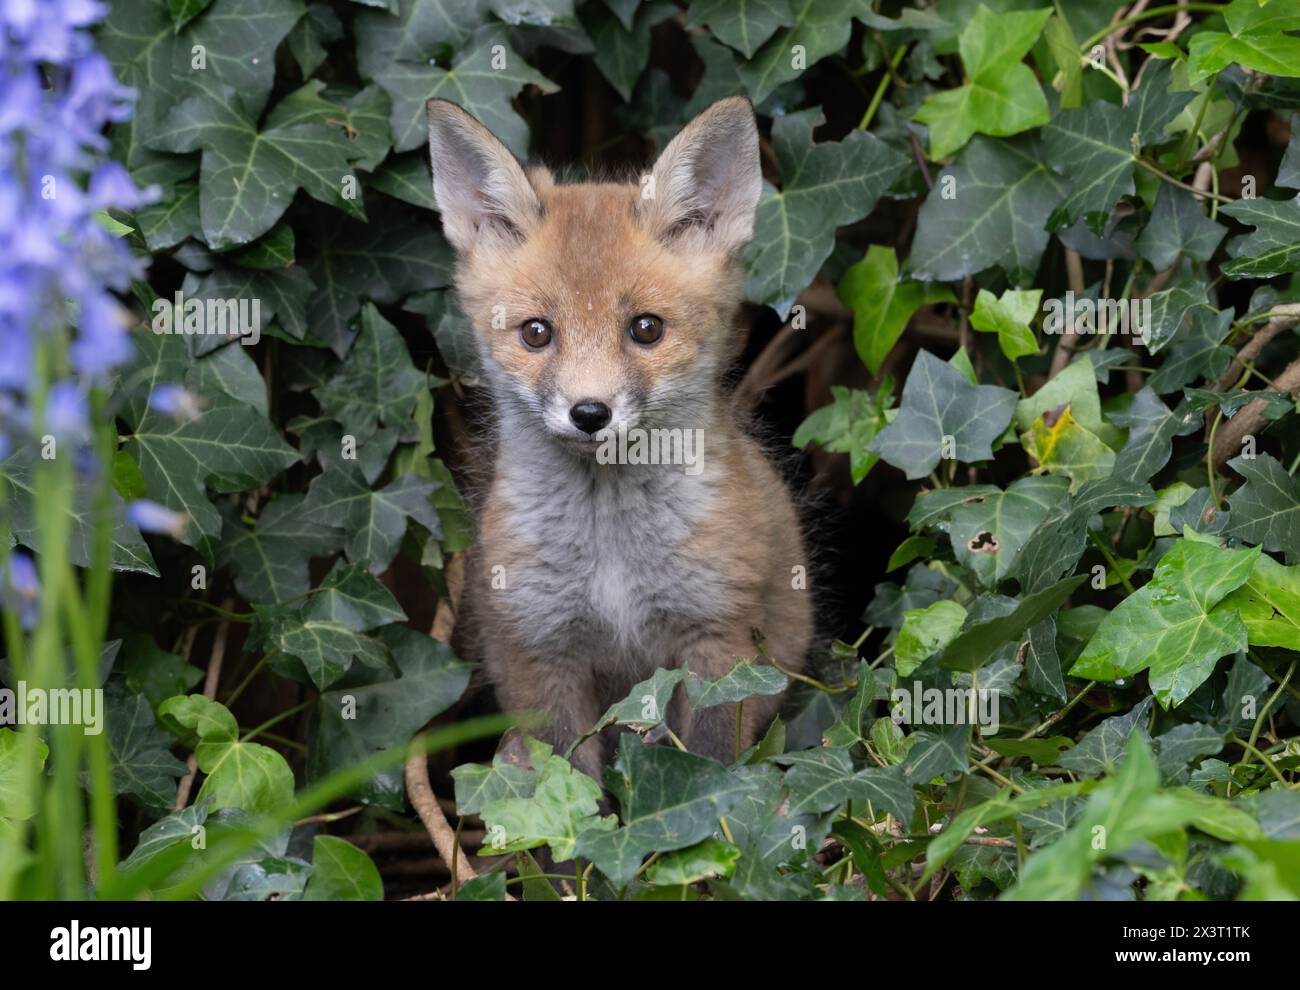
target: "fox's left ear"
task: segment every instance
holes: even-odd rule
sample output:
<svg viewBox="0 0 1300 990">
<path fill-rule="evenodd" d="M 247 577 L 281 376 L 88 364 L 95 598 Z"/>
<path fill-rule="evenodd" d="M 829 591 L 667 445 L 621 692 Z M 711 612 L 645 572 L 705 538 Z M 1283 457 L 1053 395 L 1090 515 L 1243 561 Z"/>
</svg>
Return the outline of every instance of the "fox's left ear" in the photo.
<svg viewBox="0 0 1300 990">
<path fill-rule="evenodd" d="M 762 189 L 758 133 L 751 103 L 743 97 L 731 97 L 718 101 L 692 120 L 668 145 L 657 160 L 648 179 L 643 180 L 638 212 L 643 223 L 660 240 L 694 250 L 734 251 L 752 239 L 756 209 Z"/>
<path fill-rule="evenodd" d="M 541 218 L 542 208 L 537 192 L 519 161 L 489 130 L 456 104 L 440 99 L 428 101 L 429 141 L 434 193 L 446 237 L 461 254 L 468 254 L 481 240 L 514 243 L 524 239 Z"/>
</svg>

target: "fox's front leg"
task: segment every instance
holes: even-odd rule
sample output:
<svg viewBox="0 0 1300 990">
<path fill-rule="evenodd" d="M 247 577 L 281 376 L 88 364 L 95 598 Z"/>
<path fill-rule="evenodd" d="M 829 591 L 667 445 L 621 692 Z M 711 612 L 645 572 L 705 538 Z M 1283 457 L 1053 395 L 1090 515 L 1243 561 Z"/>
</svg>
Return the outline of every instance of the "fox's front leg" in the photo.
<svg viewBox="0 0 1300 990">
<path fill-rule="evenodd" d="M 755 743 L 759 730 L 775 711 L 773 699 L 763 698 L 747 699 L 743 705 L 728 703 L 695 710 L 688 704 L 683 687 L 674 702 L 674 722 L 681 727 L 683 740 L 690 751 L 729 764 L 736 760 L 739 719 L 739 747 L 742 751 Z M 737 631 L 726 635 L 707 637 L 692 644 L 680 654 L 679 663 L 688 667 L 692 675 L 710 679 L 724 676 L 740 661 L 753 658 L 756 652 L 747 626 L 743 633 Z"/>
<path fill-rule="evenodd" d="M 487 659 L 502 707 L 509 712 L 538 712 L 550 719 L 547 724 L 529 733 L 553 746 L 557 755 L 565 755 L 570 745 L 593 727 L 601 714 L 590 666 L 542 660 L 534 656 L 490 649 Z M 571 762 L 577 768 L 600 782 L 603 752 L 599 735 L 586 740 L 572 755 Z"/>
</svg>

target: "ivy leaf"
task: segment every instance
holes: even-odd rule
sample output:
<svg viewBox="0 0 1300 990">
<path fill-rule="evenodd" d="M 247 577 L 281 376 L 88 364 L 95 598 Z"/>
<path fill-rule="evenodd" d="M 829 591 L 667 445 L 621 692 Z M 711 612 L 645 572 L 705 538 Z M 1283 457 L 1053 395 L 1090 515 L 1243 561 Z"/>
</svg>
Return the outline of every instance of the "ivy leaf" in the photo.
<svg viewBox="0 0 1300 990">
<path fill-rule="evenodd" d="M 1070 671 L 1070 675 L 1108 681 L 1124 678 L 1149 667 L 1151 689 L 1164 708 L 1178 705 L 1209 677 L 1220 657 L 1247 648 L 1247 630 L 1234 609 L 1214 608 L 1226 596 L 1247 581 L 1259 556 L 1258 548 L 1237 551 L 1221 550 L 1216 546 L 1182 539 L 1161 559 L 1150 582 L 1119 604 L 1104 620 Z"/>
<path fill-rule="evenodd" d="M 589 830 L 578 837 L 574 854 L 590 860 L 618 886 L 625 886 L 633 879 L 644 857 L 651 852 L 669 852 L 691 846 L 712 834 L 718 819 L 740 800 L 750 785 L 717 762 L 665 746 L 646 746 L 635 734 L 622 734 L 618 757 L 606 777 L 621 806 L 623 825 L 613 831 Z"/>
<path fill-rule="evenodd" d="M 855 129 L 840 142 L 814 142 L 812 130 L 825 121 L 821 110 L 816 108 L 778 117 L 772 128 L 772 142 L 784 185 L 779 190 L 765 181 L 757 211 L 754 239 L 745 253 L 749 274 L 744 291 L 751 301 L 772 306 L 785 320 L 797 295 L 809 284 L 833 249 L 836 226 L 852 223 L 869 214 L 877 199 L 890 187 L 906 163 L 906 158 L 873 135 Z"/>
<path fill-rule="evenodd" d="M 442 0 L 408 0 L 399 4 L 397 17 L 388 12 L 367 12 L 356 16 L 355 23 L 357 61 L 362 74 L 371 79 L 384 66 L 395 61 L 426 62 L 448 48 L 460 51 L 471 39 L 476 29 L 485 23 L 491 14 L 486 0 L 468 0 L 451 8 Z"/>
<path fill-rule="evenodd" d="M 1159 272 L 1173 266 L 1181 255 L 1203 262 L 1208 262 L 1226 233 L 1226 227 L 1208 218 L 1192 193 L 1169 185 L 1161 185 L 1150 220 L 1134 243 L 1138 253 Z"/>
<path fill-rule="evenodd" d="M 402 201 L 432 211 L 437 210 L 433 194 L 431 167 L 421 153 L 403 155 L 395 155 L 385 163 L 371 176 L 370 183 L 371 187 Z"/>
<path fill-rule="evenodd" d="M 415 368 L 402 338 L 395 327 L 381 316 L 371 303 L 362 309 L 361 332 L 346 361 L 341 363 L 337 372 L 326 384 L 317 388 L 314 393 L 324 412 L 338 421 L 359 445 L 369 441 L 381 424 L 390 427 L 404 427 L 411 418 L 419 395 L 428 388 L 428 376 Z"/>
<path fill-rule="evenodd" d="M 1222 11 L 1230 32 L 1200 31 L 1188 42 L 1188 82 L 1195 83 L 1234 64 L 1274 76 L 1293 77 L 1300 76 L 1300 39 L 1284 33 L 1300 28 L 1300 16 L 1291 5 L 1280 3 L 1270 7 L 1261 6 L 1257 0 L 1235 0 Z"/>
<path fill-rule="evenodd" d="M 345 624 L 326 618 L 311 618 L 282 607 L 267 608 L 255 605 L 256 620 L 253 637 L 259 647 L 276 650 L 277 656 L 272 666 L 277 673 L 307 682 L 322 691 L 341 679 L 357 660 L 367 667 L 382 668 L 388 664 L 388 653 L 377 640 L 349 628 Z"/>
<path fill-rule="evenodd" d="M 299 20 L 286 39 L 290 51 L 299 67 L 303 79 L 309 78 L 327 57 L 326 45 L 338 40 L 343 36 L 342 23 L 333 9 L 323 2 L 311 2 L 305 15 Z"/>
<path fill-rule="evenodd" d="M 1215 379 L 1224 372 L 1231 362 L 1234 351 L 1222 344 L 1230 331 L 1234 316 L 1231 306 L 1219 312 L 1207 307 L 1197 307 L 1190 310 L 1186 328 L 1177 333 L 1160 367 L 1147 381 L 1148 388 L 1160 394 L 1172 392 L 1200 378 Z"/>
<path fill-rule="evenodd" d="M 532 793 L 536 783 L 537 771 L 529 767 L 522 767 L 508 761 L 498 754 L 490 766 L 479 764 L 465 764 L 450 771 L 454 781 L 457 810 L 463 814 L 478 814 L 485 805 L 500 798 L 513 796 L 526 797 Z M 541 763 L 551 753 L 551 747 L 526 738 L 526 743 L 530 742 L 546 754 L 534 756 L 535 762 Z"/>
<path fill-rule="evenodd" d="M 441 526 L 429 498 L 439 483 L 410 474 L 400 475 L 381 490 L 373 491 L 354 464 L 330 466 L 311 483 L 305 505 L 306 510 L 351 534 L 345 550 L 350 561 L 366 563 L 372 572 L 379 573 L 386 569 L 395 557 L 407 528 L 407 519 L 414 519 L 436 536 L 441 536 Z"/>
<path fill-rule="evenodd" d="M 1300 652 L 1300 566 L 1284 567 L 1265 554 L 1261 554 L 1250 576 L 1244 584 L 1226 597 L 1220 605 L 1225 609 L 1236 609 L 1247 629 L 1248 640 L 1251 645 L 1277 647 Z"/>
<path fill-rule="evenodd" d="M 993 657 L 994 651 L 1005 643 L 1020 639 L 1030 629 L 1055 614 L 1071 594 L 1087 579 L 1087 575 L 1077 575 L 1058 582 L 1046 588 L 1027 594 L 1008 611 L 988 618 L 969 617 L 965 628 L 945 648 L 940 658 L 940 667 L 951 670 L 976 671 Z"/>
<path fill-rule="evenodd" d="M 972 727 L 967 723 L 948 726 L 937 731 L 923 730 L 912 734 L 916 741 L 909 750 L 903 768 L 908 784 L 914 787 L 948 773 L 957 772 L 964 773 L 968 767 L 967 755 Z"/>
<path fill-rule="evenodd" d="M 383 642 L 363 633 L 387 623 L 404 621 L 406 616 L 386 588 L 370 575 L 363 564 L 344 565 L 336 565 L 317 591 L 302 605 L 269 607 L 255 606 L 256 618 L 251 636 L 253 643 L 299 660 L 315 688 L 322 690 L 339 680 L 350 668 L 354 660 L 373 668 L 388 670 L 389 654 Z"/>
<path fill-rule="evenodd" d="M 327 556 L 341 545 L 345 537 L 341 529 L 323 523 L 304 511 L 304 495 L 279 495 L 266 504 L 254 528 L 246 528 L 230 517 L 226 519 L 221 543 L 215 556 L 218 566 L 228 566 L 234 571 L 236 588 L 248 602 L 279 603 L 305 594 L 310 589 L 309 564 L 310 558 Z"/>
<path fill-rule="evenodd" d="M 292 339 L 303 339 L 307 332 L 306 310 L 313 290 L 313 284 L 305 271 L 298 267 L 275 271 L 261 271 L 218 264 L 205 274 L 187 273 L 180 291 L 186 301 L 229 300 L 258 300 L 256 329 L 259 333 L 268 331 L 273 319 Z M 228 348 L 232 338 L 219 333 L 187 338 L 189 351 L 195 357 Z M 261 406 L 265 407 L 265 385 L 261 385 Z"/>
<path fill-rule="evenodd" d="M 294 774 L 280 753 L 259 744 L 240 741 L 238 725 L 233 715 L 223 705 L 199 695 L 185 695 L 168 699 L 159 708 L 159 717 L 190 731 L 199 740 L 194 751 L 199 769 L 207 775 L 197 799 L 212 798 L 212 808 L 239 808 L 251 814 L 276 814 L 291 802 L 294 794 Z"/>
<path fill-rule="evenodd" d="M 625 27 L 613 13 L 600 4 L 588 4 L 582 8 L 581 20 L 595 47 L 593 60 L 603 76 L 625 101 L 631 100 L 634 88 L 649 60 L 651 30 L 654 25 L 676 14 L 678 8 L 661 0 L 651 0 L 636 9 L 631 27 Z"/>
<path fill-rule="evenodd" d="M 1053 698 L 1060 702 L 1065 702 L 1067 698 L 1062 672 L 1062 665 L 1056 644 L 1056 617 L 1049 617 L 1027 629 L 1028 638 L 1023 660 L 1029 687 L 1036 692 Z"/>
<path fill-rule="evenodd" d="M 203 150 L 200 178 L 200 216 L 205 240 L 211 249 L 220 250 L 253 241 L 272 228 L 292 202 L 296 190 L 302 188 L 319 201 L 361 216 L 360 200 L 343 198 L 343 179 L 351 174 L 352 145 L 341 130 L 314 119 L 301 120 L 303 102 L 322 102 L 317 94 L 324 83 L 313 81 L 287 97 L 272 111 L 260 131 L 254 113 L 235 90 L 227 89 L 190 97 L 175 106 L 158 128 L 149 144 L 160 150 L 182 153 Z"/>
<path fill-rule="evenodd" d="M 696 883 L 710 878 L 731 876 L 742 851 L 731 843 L 711 836 L 694 846 L 659 858 L 646 870 L 646 879 L 654 884 L 662 886 L 682 886 Z"/>
<path fill-rule="evenodd" d="M 494 855 L 525 850 L 548 844 L 557 863 L 572 859 L 579 836 L 612 831 L 619 824 L 614 816 L 601 816 L 599 812 L 600 786 L 588 776 L 573 769 L 565 758 L 552 755 L 542 764 L 532 793 L 526 797 L 503 797 L 488 803 L 480 811 L 489 839 L 487 854 Z"/>
<path fill-rule="evenodd" d="M 158 648 L 150 635 L 133 634 L 126 638 L 123 650 L 126 684 L 129 691 L 146 698 L 155 708 L 169 697 L 186 692 L 204 678 L 204 671 L 187 663 L 181 657 Z"/>
<path fill-rule="evenodd" d="M 405 152 L 421 146 L 428 141 L 426 106 L 430 98 L 452 99 L 477 118 L 519 156 L 527 153 L 527 127 L 512 107 L 513 98 L 526 86 L 534 85 L 544 93 L 557 92 L 557 86 L 526 63 L 510 46 L 500 26 L 483 26 L 460 48 L 450 68 L 444 69 L 428 60 L 380 62 L 366 70 L 391 98 L 392 105 L 390 121 L 394 151 Z"/>
<path fill-rule="evenodd" d="M 1079 44 L 1067 20 L 1058 15 L 1050 19 L 1044 29 L 1044 37 L 1062 78 L 1060 101 L 1060 109 L 1071 109 L 1082 105 L 1083 81 L 1082 61 L 1079 50 Z"/>
<path fill-rule="evenodd" d="M 280 222 L 267 233 L 251 244 L 232 253 L 231 260 L 241 267 L 270 271 L 288 268 L 294 264 L 295 232 L 288 223 Z"/>
<path fill-rule="evenodd" d="M 920 351 L 904 385 L 899 415 L 869 444 L 869 449 L 891 464 L 903 470 L 909 479 L 922 478 L 931 472 L 945 454 L 965 463 L 989 460 L 993 455 L 991 445 L 1005 430 L 1011 420 L 1017 400 L 1016 393 L 994 386 L 972 385 L 958 370 L 924 350 Z"/>
<path fill-rule="evenodd" d="M 962 148 L 975 132 L 1004 138 L 1049 122 L 1048 105 L 1035 74 L 1022 60 L 1037 39 L 1052 12 L 1051 8 L 995 14 L 982 4 L 959 36 L 959 50 L 967 81 L 958 88 L 931 93 L 913 117 L 929 126 L 930 158 L 941 159 Z"/>
<path fill-rule="evenodd" d="M 915 804 L 915 794 L 900 767 L 854 769 L 847 748 L 822 748 L 780 755 L 774 761 L 790 766 L 784 781 L 790 793 L 789 815 L 826 812 L 838 808 L 848 801 L 870 803 L 875 814 L 888 813 L 905 823 L 910 823 Z"/>
<path fill-rule="evenodd" d="M 1058 580 L 1076 566 L 1085 548 L 1088 521 L 1098 512 L 1115 505 L 1144 505 L 1154 500 L 1155 494 L 1147 485 L 1112 477 L 1083 483 L 1072 497 L 1064 501 L 1040 526 L 1025 544 L 1019 559 L 1017 569 L 1022 588 L 1038 590 Z"/>
<path fill-rule="evenodd" d="M 150 407 L 147 394 L 133 396 L 124 415 L 133 432 L 124 449 L 138 462 L 151 498 L 173 510 L 188 513 L 193 521 L 192 543 L 211 556 L 222 527 L 221 516 L 206 494 L 205 485 L 219 492 L 241 492 L 266 484 L 278 473 L 298 461 L 298 454 L 281 439 L 266 417 L 247 404 L 226 396 L 210 396 L 210 403 L 193 419 L 179 421 Z M 141 334 L 136 339 L 137 360 L 132 373 L 136 380 L 157 385 L 183 383 L 189 362 L 182 337 Z"/>
<path fill-rule="evenodd" d="M 113 4 L 97 35 L 100 49 L 112 61 L 119 81 L 140 91 L 131 129 L 150 136 L 170 105 L 198 93 L 216 94 L 225 86 L 239 93 L 252 116 L 259 115 L 271 90 L 275 74 L 275 50 L 306 10 L 300 0 L 221 0 L 178 31 L 168 12 L 168 0 L 122 0 Z M 196 45 L 203 54 L 202 68 L 195 67 Z M 139 139 L 133 133 L 126 143 L 134 149 Z M 133 172 L 137 164 L 151 166 L 146 157 L 131 164 Z"/>
<path fill-rule="evenodd" d="M 896 668 L 900 676 L 907 677 L 929 657 L 945 647 L 957 636 L 967 616 L 967 610 L 955 601 L 941 600 L 923 608 L 904 611 L 902 624 L 895 643 Z"/>
<path fill-rule="evenodd" d="M 1004 492 L 992 486 L 969 486 L 938 490 L 920 495 L 908 517 L 909 524 L 916 529 L 938 524 L 948 532 L 957 561 L 970 569 L 985 587 L 992 588 L 1011 574 L 1022 547 L 1054 507 L 1058 505 L 1068 490 L 1066 479 L 1046 475 L 1018 479 Z"/>
<path fill-rule="evenodd" d="M 1222 207 L 1222 211 L 1242 223 L 1256 228 L 1253 233 L 1235 238 L 1228 243 L 1228 254 L 1233 260 L 1223 266 L 1223 273 L 1230 278 L 1271 278 L 1281 274 L 1300 271 L 1300 194 L 1291 200 L 1241 199 Z M 1299 46 L 1300 39 L 1294 39 Z"/>
<path fill-rule="evenodd" d="M 176 780 L 187 773 L 187 765 L 170 754 L 171 738 L 157 726 L 152 706 L 144 696 L 107 693 L 105 700 L 105 714 L 108 738 L 110 766 L 115 791 L 120 794 L 130 794 L 146 807 L 155 810 L 171 810 L 176 798 Z"/>
<path fill-rule="evenodd" d="M 407 209 L 376 204 L 368 211 L 369 224 L 346 219 L 326 224 L 318 217 L 309 237 L 316 250 L 302 262 L 317 290 L 306 312 L 313 335 L 326 343 L 337 357 L 344 358 L 357 334 L 353 322 L 366 298 L 382 305 L 394 304 L 412 292 L 444 288 L 451 284 L 454 259 L 451 249 L 434 226 L 417 221 Z"/>
<path fill-rule="evenodd" d="M 1038 313 L 1043 290 L 1005 290 L 999 298 L 985 289 L 980 289 L 970 319 L 971 326 L 978 331 L 996 333 L 1002 353 L 1011 361 L 1037 353 L 1039 346 L 1030 325 Z"/>
<path fill-rule="evenodd" d="M 1114 772 L 1122 762 L 1126 746 L 1134 735 L 1150 740 L 1146 724 L 1153 700 L 1150 696 L 1144 698 L 1128 712 L 1105 719 L 1095 728 L 1091 730 L 1075 745 L 1057 759 L 1056 765 L 1085 777 L 1095 777 Z"/>
<path fill-rule="evenodd" d="M 1292 189 L 1300 189 L 1300 114 L 1293 114 L 1290 121 L 1291 131 L 1291 136 L 1276 175 L 1275 184 L 1282 187 Z"/>
<path fill-rule="evenodd" d="M 1085 481 L 1111 476 L 1114 467 L 1115 454 L 1100 438 L 1074 419 L 1070 404 L 1046 412 L 1037 418 L 1020 438 L 1021 446 L 1037 463 L 1036 471 L 1047 471 L 1069 477 L 1072 491 Z"/>
<path fill-rule="evenodd" d="M 378 869 L 365 852 L 346 840 L 328 835 L 316 835 L 313 841 L 312 871 L 302 895 L 305 901 L 383 901 L 383 884 Z"/>
<path fill-rule="evenodd" d="M 854 311 L 853 338 L 858 355 L 873 375 L 877 374 L 914 313 L 923 306 L 940 302 L 956 302 L 948 287 L 925 282 L 909 281 L 899 282 L 897 257 L 894 248 L 871 244 L 865 257 L 847 270 L 838 284 L 838 297 Z"/>
<path fill-rule="evenodd" d="M 716 39 L 737 50 L 747 59 L 752 59 L 756 51 L 777 29 L 794 25 L 794 16 L 787 0 L 693 0 L 689 7 L 687 29 L 706 25 Z"/>
<path fill-rule="evenodd" d="M 1202 424 L 1202 415 L 1192 410 L 1189 402 L 1184 402 L 1171 412 L 1150 387 L 1141 389 L 1134 397 L 1130 413 L 1133 425 L 1127 442 L 1115 459 L 1114 468 L 1115 477 L 1136 482 L 1147 482 L 1166 465 L 1171 455 L 1173 438 L 1195 432 Z"/>
<path fill-rule="evenodd" d="M 44 537 L 38 517 L 38 506 L 41 499 L 37 458 L 34 452 L 21 449 L 0 462 L 0 504 L 4 504 L 7 533 L 6 549 L 19 542 L 40 553 Z M 75 478 L 72 483 L 71 502 L 63 518 L 68 530 L 67 554 L 70 562 L 80 567 L 89 567 L 94 557 L 96 542 L 94 521 L 100 489 L 94 478 Z M 138 528 L 128 520 L 123 499 L 114 491 L 109 494 L 109 510 L 111 522 L 110 551 L 113 569 L 123 571 L 135 571 L 157 577 L 159 573 L 151 552 Z"/>
<path fill-rule="evenodd" d="M 850 473 L 855 485 L 865 478 L 879 458 L 869 450 L 870 443 L 887 423 L 888 408 L 892 402 L 892 380 L 886 376 L 875 393 L 836 385 L 831 386 L 832 404 L 814 411 L 798 427 L 792 439 L 793 446 L 802 449 L 813 441 L 831 453 L 847 453 L 850 457 Z"/>
<path fill-rule="evenodd" d="M 1291 478 L 1275 458 L 1265 453 L 1253 458 L 1242 456 L 1229 461 L 1229 465 L 1246 479 L 1246 483 L 1230 496 L 1231 520 L 1228 532 L 1244 540 L 1258 544 L 1266 550 L 1284 552 L 1288 563 L 1300 562 L 1300 483 Z"/>
<path fill-rule="evenodd" d="M 1044 129 L 1044 149 L 1048 163 L 1071 181 L 1070 195 L 1048 217 L 1048 228 L 1053 231 L 1072 225 L 1081 215 L 1092 232 L 1101 236 L 1115 204 L 1124 196 L 1134 193 L 1133 174 L 1137 153 L 1143 145 L 1155 141 L 1195 94 L 1169 92 L 1172 71 L 1167 63 L 1159 63 L 1145 74 L 1128 105 L 1122 108 L 1099 100 L 1076 110 L 1061 111 Z"/>
<path fill-rule="evenodd" d="M 1014 420 L 1017 430 L 1025 431 L 1046 414 L 1067 407 L 1076 421 L 1084 428 L 1099 435 L 1106 434 L 1109 429 L 1101 414 L 1101 404 L 1095 374 L 1088 361 L 1075 361 L 1066 366 L 1031 396 L 1018 402 Z"/>
<path fill-rule="evenodd" d="M 753 57 L 741 62 L 739 69 L 741 78 L 755 104 L 760 104 L 783 83 L 799 77 L 804 70 L 827 56 L 843 50 L 849 41 L 852 33 L 852 19 L 862 7 L 853 0 L 789 0 L 792 22 L 790 27 L 780 30 L 757 51 Z M 802 58 L 797 61 L 792 57 L 797 45 Z"/>
<path fill-rule="evenodd" d="M 966 146 L 956 160 L 942 172 L 920 209 L 908 264 L 914 277 L 926 281 L 954 282 L 994 266 L 1001 267 L 1013 283 L 1022 284 L 1033 277 L 1050 236 L 1043 227 L 1063 193 L 1064 185 L 1044 163 L 1040 142 L 1029 136 L 1006 140 L 992 140 L 977 136 Z"/>
<path fill-rule="evenodd" d="M 597 722 L 588 735 L 613 725 L 624 726 L 643 732 L 655 727 L 666 719 L 671 699 L 678 684 L 687 679 L 688 671 L 682 667 L 668 668 L 657 668 L 650 677 L 633 686 L 624 699 L 611 705 Z"/>
<path fill-rule="evenodd" d="M 788 687 L 789 679 L 775 667 L 750 661 L 742 661 L 720 678 L 702 678 L 692 673 L 685 681 L 687 696 L 692 707 L 698 709 L 724 704 L 740 702 L 750 697 L 780 694 Z"/>
<path fill-rule="evenodd" d="M 1187 769 L 1189 763 L 1202 757 L 1215 755 L 1224 748 L 1224 733 L 1212 726 L 1201 723 L 1188 723 L 1175 726 L 1155 739 L 1157 765 L 1164 783 L 1185 783 L 1189 776 Z"/>
<path fill-rule="evenodd" d="M 201 236 L 202 230 L 199 209 L 199 184 L 195 182 L 184 182 L 178 184 L 169 198 L 142 207 L 135 212 L 134 216 L 146 245 L 151 252 L 160 252 L 171 248 L 188 238 Z"/>
<path fill-rule="evenodd" d="M 448 645 L 399 623 L 380 628 L 373 636 L 390 652 L 396 672 L 388 668 L 352 668 L 345 685 L 323 692 L 316 702 L 308 735 L 307 780 L 314 783 L 343 768 L 354 765 L 390 748 L 405 745 L 428 721 L 450 708 L 463 694 L 469 682 L 470 666 L 458 659 Z M 405 788 L 401 766 L 383 772 L 349 791 L 350 797 L 394 811 L 403 811 Z M 458 804 L 462 813 L 471 813 L 464 802 Z"/>
<path fill-rule="evenodd" d="M 389 590 L 369 573 L 363 564 L 344 565 L 338 562 L 311 596 L 310 600 L 302 611 L 304 617 L 334 621 L 356 631 L 366 631 L 382 625 L 405 621 L 407 616 Z"/>
<path fill-rule="evenodd" d="M 1150 296 L 1151 312 L 1150 324 L 1146 329 L 1145 345 L 1152 354 L 1158 353 L 1173 340 L 1177 340 L 1185 323 L 1198 308 L 1208 308 L 1207 286 L 1203 280 L 1180 280 L 1180 281 Z"/>
</svg>

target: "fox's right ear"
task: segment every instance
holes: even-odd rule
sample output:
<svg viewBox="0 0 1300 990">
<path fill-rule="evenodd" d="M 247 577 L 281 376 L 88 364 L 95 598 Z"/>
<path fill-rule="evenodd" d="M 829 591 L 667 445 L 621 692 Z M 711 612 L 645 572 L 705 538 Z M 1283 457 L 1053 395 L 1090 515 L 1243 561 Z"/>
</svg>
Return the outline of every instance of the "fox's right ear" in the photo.
<svg viewBox="0 0 1300 990">
<path fill-rule="evenodd" d="M 517 158 L 486 128 L 457 104 L 436 98 L 427 103 L 434 194 L 446 236 L 456 250 L 466 254 L 483 236 L 514 241 L 524 239 L 541 217 L 543 206 Z"/>
<path fill-rule="evenodd" d="M 735 251 L 752 238 L 757 206 L 762 190 L 758 132 L 751 103 L 743 97 L 727 97 L 712 104 L 672 139 L 653 166 L 649 182 L 643 181 L 638 213 L 650 231 L 662 241 L 698 248 Z"/>
</svg>

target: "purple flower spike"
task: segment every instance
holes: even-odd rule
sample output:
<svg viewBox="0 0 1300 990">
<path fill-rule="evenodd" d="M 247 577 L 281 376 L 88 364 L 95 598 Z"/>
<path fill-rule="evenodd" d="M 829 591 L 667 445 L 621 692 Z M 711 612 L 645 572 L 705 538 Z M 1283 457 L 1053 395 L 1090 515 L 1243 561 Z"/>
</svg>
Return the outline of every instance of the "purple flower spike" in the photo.
<svg viewBox="0 0 1300 990">
<path fill-rule="evenodd" d="M 182 512 L 177 512 L 153 501 L 142 499 L 131 502 L 128 506 L 127 514 L 130 521 L 143 531 L 168 535 L 180 542 L 185 538 L 190 520 L 189 516 Z"/>
</svg>

